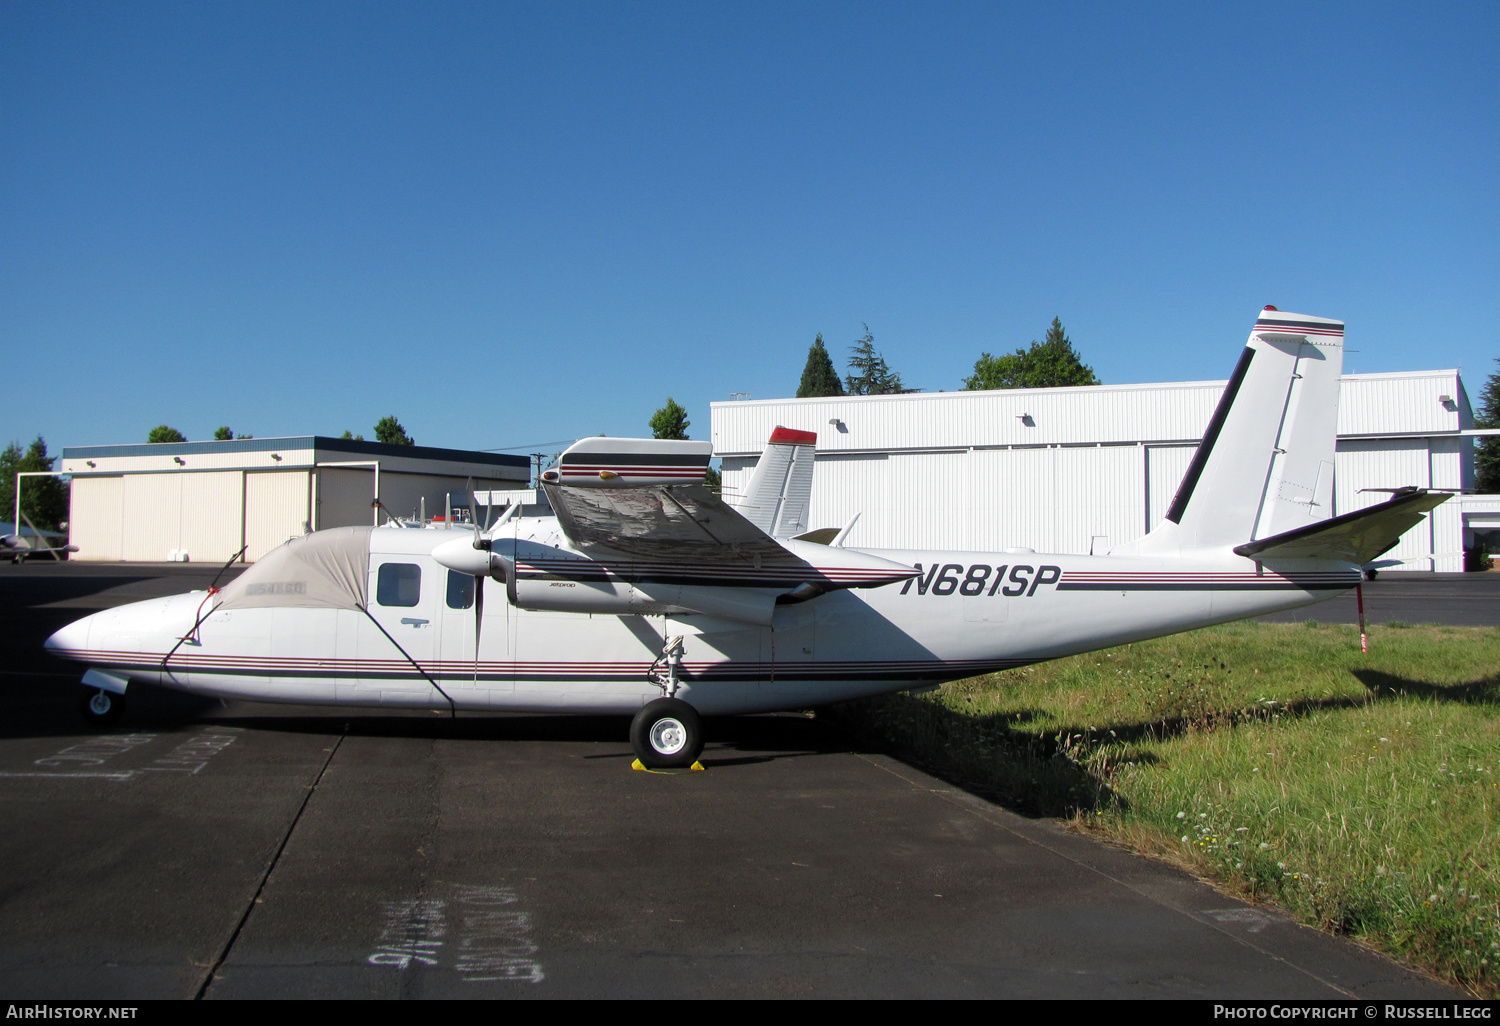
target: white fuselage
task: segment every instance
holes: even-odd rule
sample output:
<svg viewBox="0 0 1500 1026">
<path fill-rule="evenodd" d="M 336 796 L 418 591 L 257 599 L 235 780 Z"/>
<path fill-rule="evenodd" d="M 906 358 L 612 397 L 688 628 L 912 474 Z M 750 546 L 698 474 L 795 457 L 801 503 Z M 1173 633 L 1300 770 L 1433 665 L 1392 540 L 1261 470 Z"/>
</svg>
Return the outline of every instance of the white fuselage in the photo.
<svg viewBox="0 0 1500 1026">
<path fill-rule="evenodd" d="M 770 627 L 695 613 L 648 615 L 540 611 L 511 605 L 503 581 L 486 580 L 481 624 L 472 605 L 473 578 L 445 568 L 430 556 L 433 547 L 456 536 L 451 531 L 376 529 L 371 535 L 367 613 L 356 609 L 274 607 L 215 610 L 183 640 L 214 598 L 203 592 L 135 603 L 89 616 L 59 631 L 46 643 L 52 652 L 118 676 L 207 695 L 263 701 L 441 709 L 535 711 L 631 714 L 663 692 L 647 675 L 669 637 L 683 636 L 678 696 L 708 715 L 806 708 L 849 698 L 908 689 L 1322 601 L 1358 583 L 1359 569 L 1348 564 L 1303 562 L 1279 572 L 1229 553 L 1194 559 L 892 550 L 872 553 L 922 570 L 918 578 L 874 588 L 831 591 L 807 601 L 777 606 Z M 528 540 L 566 546 L 552 517 L 518 519 L 497 543 L 524 558 Z M 378 585 L 382 565 L 404 563 L 407 585 L 399 595 Z"/>
</svg>

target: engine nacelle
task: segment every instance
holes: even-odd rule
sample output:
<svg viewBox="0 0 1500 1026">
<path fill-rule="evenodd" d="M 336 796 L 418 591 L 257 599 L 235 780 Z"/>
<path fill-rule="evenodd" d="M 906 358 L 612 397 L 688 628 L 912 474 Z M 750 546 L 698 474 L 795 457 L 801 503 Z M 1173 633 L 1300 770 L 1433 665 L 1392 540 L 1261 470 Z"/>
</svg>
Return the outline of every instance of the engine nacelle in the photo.
<svg viewBox="0 0 1500 1026">
<path fill-rule="evenodd" d="M 635 585 L 613 578 L 602 580 L 583 580 L 537 575 L 508 582 L 507 593 L 514 606 L 529 610 L 616 615 L 654 615 L 702 613 L 743 622 L 769 626 L 773 617 L 777 598 L 786 589 L 768 588 L 741 588 L 653 583 Z"/>
<path fill-rule="evenodd" d="M 601 580 L 585 580 L 567 579 L 550 575 L 535 575 L 508 582 L 507 591 L 512 604 L 522 609 L 533 610 L 614 615 L 626 615 L 643 612 L 633 605 L 635 590 L 630 584 L 615 579 Z"/>
</svg>

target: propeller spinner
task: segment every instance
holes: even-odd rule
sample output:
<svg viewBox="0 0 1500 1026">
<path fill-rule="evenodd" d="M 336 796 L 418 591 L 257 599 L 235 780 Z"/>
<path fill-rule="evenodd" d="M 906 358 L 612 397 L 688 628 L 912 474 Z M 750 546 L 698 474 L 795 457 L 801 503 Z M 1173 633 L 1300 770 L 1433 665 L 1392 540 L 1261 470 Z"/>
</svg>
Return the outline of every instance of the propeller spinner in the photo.
<svg viewBox="0 0 1500 1026">
<path fill-rule="evenodd" d="M 477 677 L 480 645 L 483 619 L 484 583 L 487 578 L 498 575 L 507 580 L 513 572 L 513 561 L 491 551 L 491 533 L 509 521 L 519 509 L 519 505 L 513 503 L 492 526 L 487 522 L 481 530 L 474 493 L 471 486 L 469 492 L 470 516 L 474 531 L 472 539 L 460 537 L 440 544 L 431 553 L 436 562 L 454 571 L 474 577 L 475 640 L 474 649 L 475 672 Z"/>
</svg>

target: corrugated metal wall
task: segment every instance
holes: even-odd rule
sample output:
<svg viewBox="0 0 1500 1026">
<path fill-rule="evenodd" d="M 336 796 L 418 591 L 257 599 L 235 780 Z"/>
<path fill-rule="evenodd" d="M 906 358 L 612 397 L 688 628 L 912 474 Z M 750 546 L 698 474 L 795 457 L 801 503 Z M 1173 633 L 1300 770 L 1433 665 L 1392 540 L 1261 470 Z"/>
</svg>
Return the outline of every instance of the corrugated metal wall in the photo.
<svg viewBox="0 0 1500 1026">
<path fill-rule="evenodd" d="M 1072 388 L 1003 390 L 882 396 L 718 402 L 711 405 L 714 452 L 737 455 L 759 452 L 774 425 L 817 432 L 819 452 L 978 448 L 1019 445 L 1186 441 L 1200 439 L 1226 382 L 1220 381 Z M 1443 433 L 1471 427 L 1466 394 L 1455 370 L 1346 376 L 1342 377 L 1338 429 L 1340 436 Z"/>
<path fill-rule="evenodd" d="M 1356 375 L 1342 377 L 1338 426 L 1339 436 L 1431 432 L 1442 432 L 1471 427 L 1464 390 L 1456 371 L 1433 371 L 1427 372 Z M 1449 396 L 1450 403 L 1444 404 L 1439 398 Z"/>
<path fill-rule="evenodd" d="M 344 526 L 362 526 L 374 523 L 371 505 L 373 493 L 373 469 L 335 468 L 321 468 L 316 471 L 318 478 L 316 528 L 323 529 Z"/>
<path fill-rule="evenodd" d="M 1100 552 L 1143 533 L 1146 481 L 1143 446 L 1081 446 L 1025 448 L 913 454 L 820 454 L 816 463 L 810 524 L 814 527 L 843 527 L 856 512 L 861 516 L 849 543 L 864 547 L 922 547 L 987 550 L 1023 546 L 1051 552 Z M 722 470 L 726 495 L 733 496 L 747 484 L 754 460 L 725 458 Z"/>
<path fill-rule="evenodd" d="M 222 563 L 234 556 L 243 544 L 241 522 L 242 474 L 239 470 L 181 475 L 179 530 L 177 544 L 170 547 L 184 550 L 191 561 Z M 163 551 L 156 559 L 168 558 Z"/>
<path fill-rule="evenodd" d="M 1146 476 L 1148 483 L 1148 502 L 1142 520 L 1137 529 L 1141 535 L 1153 530 L 1162 523 L 1190 462 L 1198 447 L 1193 445 L 1166 446 L 1145 446 Z"/>
<path fill-rule="evenodd" d="M 816 431 L 819 437 L 811 510 L 812 527 L 842 527 L 856 512 L 862 515 L 849 543 L 866 547 L 910 546 L 988 549 L 1023 546 L 1054 552 L 1096 553 L 1140 536 L 1160 524 L 1197 446 L 1224 383 L 1005 391 L 907 396 L 716 403 L 712 409 L 715 450 L 722 453 L 726 495 L 745 486 L 757 452 L 776 425 Z M 1351 511 L 1388 498 L 1388 493 L 1359 492 L 1367 487 L 1463 487 L 1466 442 L 1455 437 L 1397 437 L 1393 435 L 1452 432 L 1471 426 L 1463 385 L 1453 370 L 1404 374 L 1348 375 L 1342 380 L 1339 433 L 1385 436 L 1340 440 L 1335 465 L 1335 513 Z M 1462 570 L 1462 515 L 1451 501 L 1406 537 L 1390 558 L 1412 559 L 1403 569 Z M 1077 441 L 1134 444 L 1072 445 Z"/>
<path fill-rule="evenodd" d="M 1335 459 L 1335 513 L 1351 512 L 1389 499 L 1390 492 L 1362 491 L 1368 488 L 1393 488 L 1411 485 L 1426 487 L 1430 484 L 1429 445 L 1426 439 L 1341 440 Z M 1430 516 L 1428 521 L 1406 533 L 1396 548 L 1382 559 L 1412 559 L 1433 553 Z M 1424 560 L 1419 564 L 1411 564 L 1412 569 L 1432 569 L 1431 562 Z"/>
<path fill-rule="evenodd" d="M 759 452 L 774 425 L 817 432 L 819 452 L 895 450 L 1196 439 L 1201 436 L 1225 382 L 1196 382 L 1179 384 L 987 391 L 822 399 L 754 401 L 712 404 L 712 436 L 716 452 L 731 454 Z"/>
<path fill-rule="evenodd" d="M 104 477 L 77 477 L 72 480 L 70 502 L 70 542 L 80 550 L 70 558 L 82 560 L 116 561 L 122 558 L 124 478 L 119 476 Z"/>
<path fill-rule="evenodd" d="M 167 561 L 171 550 L 179 548 L 183 474 L 131 474 L 124 478 L 122 559 L 129 561 Z"/>
<path fill-rule="evenodd" d="M 1433 570 L 1463 570 L 1462 552 L 1464 541 L 1462 503 L 1451 500 L 1430 515 L 1427 523 L 1432 532 Z M 1461 489 L 1465 475 L 1463 455 L 1468 454 L 1468 466 L 1472 467 L 1471 443 L 1469 439 L 1449 438 L 1432 439 L 1429 462 L 1431 487 Z"/>
<path fill-rule="evenodd" d="M 157 562 L 185 556 L 191 562 L 223 562 L 245 546 L 245 560 L 254 561 L 284 542 L 311 529 L 372 524 L 373 467 L 269 466 L 207 471 L 174 463 L 162 470 L 154 451 L 141 458 L 152 466 L 119 474 L 108 468 L 96 471 L 74 470 L 69 525 L 71 543 L 79 547 L 74 559 Z M 444 513 L 446 494 L 453 493 L 455 504 L 466 505 L 466 477 L 390 470 L 382 460 L 381 498 L 391 514 L 402 517 L 420 510 L 425 497 L 428 517 Z M 510 482 L 493 476 L 471 479 L 480 491 Z M 427 459 L 426 465 L 467 467 L 463 461 Z M 500 474 L 505 467 L 487 469 Z"/>
<path fill-rule="evenodd" d="M 241 546 L 241 472 L 229 471 L 185 474 L 146 474 L 73 478 L 70 536 L 80 550 L 72 558 L 81 560 L 162 562 L 168 560 L 174 551 L 185 551 L 190 561 L 225 561 Z"/>
<path fill-rule="evenodd" d="M 305 470 L 253 471 L 245 473 L 244 509 L 245 513 L 244 539 L 248 547 L 244 558 L 253 562 L 291 538 L 304 534 L 308 527 L 310 474 Z"/>
<path fill-rule="evenodd" d="M 427 518 L 443 515 L 445 508 L 445 495 L 452 493 L 454 505 L 463 505 L 467 502 L 466 480 L 446 476 L 405 474 L 381 474 L 381 501 L 392 515 L 403 517 L 412 516 L 420 512 L 424 497 L 426 501 Z M 489 488 L 495 485 L 486 483 L 475 486 Z M 383 514 L 380 522 L 386 522 Z"/>
<path fill-rule="evenodd" d="M 1066 447 L 1053 450 L 1056 485 L 1060 492 L 1076 497 L 1076 501 L 1060 504 L 1055 521 L 1057 551 L 1101 554 L 1137 535 L 1146 500 L 1144 446 L 1102 446 L 1098 447 Z"/>
</svg>

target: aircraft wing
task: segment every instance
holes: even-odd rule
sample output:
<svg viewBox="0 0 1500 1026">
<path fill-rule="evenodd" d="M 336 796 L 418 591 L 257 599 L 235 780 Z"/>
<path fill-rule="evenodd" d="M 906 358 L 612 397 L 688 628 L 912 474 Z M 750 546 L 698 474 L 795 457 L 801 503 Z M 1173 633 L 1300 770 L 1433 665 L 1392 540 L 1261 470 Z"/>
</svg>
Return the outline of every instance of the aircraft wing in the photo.
<svg viewBox="0 0 1500 1026">
<path fill-rule="evenodd" d="M 905 565 L 852 550 L 803 545 L 801 554 L 792 551 L 711 492 L 702 481 L 711 455 L 711 443 L 603 438 L 584 439 L 562 455 L 559 466 L 543 475 L 543 486 L 565 535 L 577 549 L 620 576 L 639 581 L 669 581 L 713 586 L 777 588 L 816 594 L 839 588 L 876 586 L 912 577 L 918 572 Z"/>
<path fill-rule="evenodd" d="M 1435 494 L 1422 489 L 1407 488 L 1398 490 L 1390 500 L 1305 527 L 1241 545 L 1233 549 L 1237 554 L 1263 560 L 1282 558 L 1310 558 L 1333 559 L 1364 565 L 1394 547 L 1403 533 L 1421 521 L 1423 515 L 1448 499 L 1450 494 Z"/>
<path fill-rule="evenodd" d="M 704 484 L 690 484 L 602 488 L 587 488 L 543 484 L 565 534 L 578 549 L 607 561 L 610 557 L 625 556 L 637 560 L 678 562 L 716 569 L 738 576 L 745 572 L 780 570 L 795 574 L 812 570 L 811 565 L 796 557 L 709 491 Z"/>
</svg>

